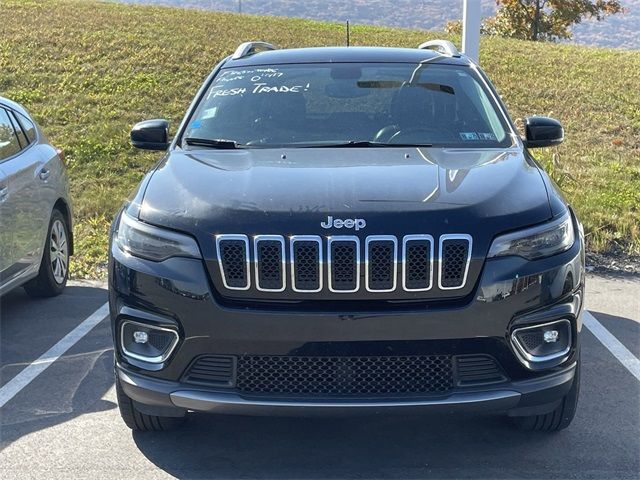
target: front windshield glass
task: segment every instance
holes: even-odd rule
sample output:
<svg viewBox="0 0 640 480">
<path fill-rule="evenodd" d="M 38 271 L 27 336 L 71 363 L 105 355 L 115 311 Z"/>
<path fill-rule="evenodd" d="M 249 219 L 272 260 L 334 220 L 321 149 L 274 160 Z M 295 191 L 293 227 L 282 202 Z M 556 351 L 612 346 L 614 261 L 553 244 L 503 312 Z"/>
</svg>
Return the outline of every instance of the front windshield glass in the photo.
<svg viewBox="0 0 640 480">
<path fill-rule="evenodd" d="M 427 145 L 453 147 L 494 148 L 511 146 L 513 141 L 506 123 L 474 71 L 470 67 L 433 64 L 303 64 L 247 67 L 223 69 L 215 78 L 189 122 L 182 139 L 184 148 L 229 146 L 229 142 L 207 142 L 207 140 L 229 140 L 242 147 L 281 147 L 338 146 L 355 142 L 370 145 Z"/>
</svg>

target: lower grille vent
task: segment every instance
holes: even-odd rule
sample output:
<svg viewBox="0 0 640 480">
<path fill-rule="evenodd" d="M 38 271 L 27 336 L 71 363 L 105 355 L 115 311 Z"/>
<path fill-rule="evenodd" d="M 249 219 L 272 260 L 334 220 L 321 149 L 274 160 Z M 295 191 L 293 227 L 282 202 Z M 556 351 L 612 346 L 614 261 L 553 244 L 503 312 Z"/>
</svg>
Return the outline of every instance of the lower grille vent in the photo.
<svg viewBox="0 0 640 480">
<path fill-rule="evenodd" d="M 456 357 L 456 365 L 458 384 L 460 386 L 465 386 L 473 384 L 496 383 L 501 382 L 507 379 L 493 357 L 486 355 L 463 355 Z"/>
<path fill-rule="evenodd" d="M 184 378 L 184 382 L 214 386 L 221 386 L 228 387 L 233 385 L 233 381 L 235 366 L 235 357 L 229 356 L 213 356 L 209 355 L 198 358 L 191 366 Z"/>
<path fill-rule="evenodd" d="M 409 394 L 444 393 L 453 388 L 452 358 L 447 355 L 422 355 L 415 356 L 320 357 L 302 356 L 244 356 L 238 358 L 236 388 L 245 393 L 308 395 L 386 395 Z"/>
</svg>

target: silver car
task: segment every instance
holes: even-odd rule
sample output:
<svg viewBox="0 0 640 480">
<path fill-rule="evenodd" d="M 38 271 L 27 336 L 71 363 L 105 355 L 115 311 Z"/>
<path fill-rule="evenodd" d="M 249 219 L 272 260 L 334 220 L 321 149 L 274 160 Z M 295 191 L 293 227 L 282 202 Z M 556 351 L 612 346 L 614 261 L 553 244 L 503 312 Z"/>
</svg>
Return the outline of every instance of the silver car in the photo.
<svg viewBox="0 0 640 480">
<path fill-rule="evenodd" d="M 62 152 L 51 145 L 41 130 L 23 107 L 0 96 L 0 295 L 22 285 L 29 295 L 41 297 L 59 295 L 67 283 L 70 256 L 73 252 L 72 219 L 67 175 Z"/>
</svg>

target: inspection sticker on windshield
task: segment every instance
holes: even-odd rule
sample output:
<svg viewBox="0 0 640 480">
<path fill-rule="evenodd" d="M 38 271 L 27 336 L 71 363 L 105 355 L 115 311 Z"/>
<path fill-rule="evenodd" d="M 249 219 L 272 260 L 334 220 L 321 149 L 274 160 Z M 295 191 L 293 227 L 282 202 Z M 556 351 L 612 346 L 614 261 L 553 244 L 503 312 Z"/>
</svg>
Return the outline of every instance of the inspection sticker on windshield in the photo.
<svg viewBox="0 0 640 480">
<path fill-rule="evenodd" d="M 495 141 L 496 139 L 495 134 L 488 132 L 460 132 L 460 136 L 463 140 L 468 141 Z"/>
<path fill-rule="evenodd" d="M 486 132 L 477 132 L 477 134 L 480 140 L 494 141 L 497 139 L 496 138 L 495 134 Z"/>
<path fill-rule="evenodd" d="M 476 132 L 460 132 L 460 137 L 464 140 L 479 140 L 479 138 Z"/>
</svg>

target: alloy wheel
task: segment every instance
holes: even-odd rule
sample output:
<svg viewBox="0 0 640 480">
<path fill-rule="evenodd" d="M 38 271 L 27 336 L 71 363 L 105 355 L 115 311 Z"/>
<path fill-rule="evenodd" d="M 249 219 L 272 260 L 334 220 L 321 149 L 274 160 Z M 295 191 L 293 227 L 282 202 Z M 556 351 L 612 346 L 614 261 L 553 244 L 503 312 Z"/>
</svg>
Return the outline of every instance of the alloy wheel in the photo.
<svg viewBox="0 0 640 480">
<path fill-rule="evenodd" d="M 68 268 L 69 256 L 66 228 L 61 220 L 55 220 L 52 226 L 50 234 L 50 255 L 51 267 L 54 279 L 58 284 L 62 284 L 65 280 Z"/>
</svg>

